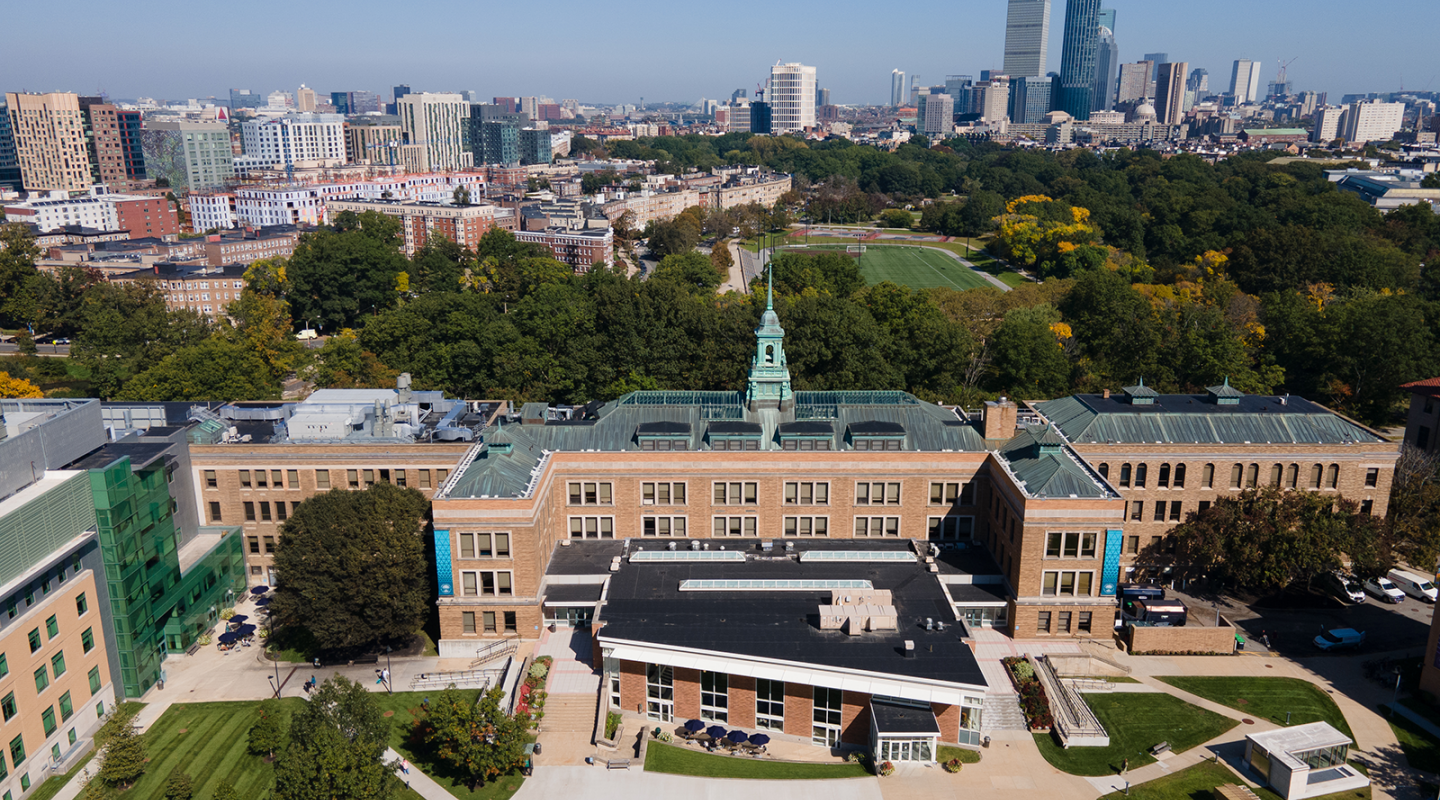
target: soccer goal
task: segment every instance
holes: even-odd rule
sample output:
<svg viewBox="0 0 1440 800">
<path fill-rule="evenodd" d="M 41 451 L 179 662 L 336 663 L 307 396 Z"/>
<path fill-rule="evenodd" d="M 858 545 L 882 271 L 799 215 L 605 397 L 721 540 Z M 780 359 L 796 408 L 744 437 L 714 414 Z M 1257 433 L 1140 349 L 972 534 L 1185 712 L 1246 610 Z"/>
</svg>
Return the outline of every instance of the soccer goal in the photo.
<svg viewBox="0 0 1440 800">
<path fill-rule="evenodd" d="M 866 250 L 866 246 L 862 245 L 847 245 L 846 250 L 847 254 L 858 258 L 864 254 Z"/>
</svg>

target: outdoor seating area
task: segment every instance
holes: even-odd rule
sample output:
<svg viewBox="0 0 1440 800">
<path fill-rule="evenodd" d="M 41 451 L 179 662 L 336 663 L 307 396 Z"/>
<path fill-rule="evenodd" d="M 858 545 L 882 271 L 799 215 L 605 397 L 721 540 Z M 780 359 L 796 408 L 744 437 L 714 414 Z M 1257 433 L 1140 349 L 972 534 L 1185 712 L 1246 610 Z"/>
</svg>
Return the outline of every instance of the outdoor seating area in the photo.
<svg viewBox="0 0 1440 800">
<path fill-rule="evenodd" d="M 222 652 L 227 652 L 238 648 L 254 646 L 257 642 L 258 626 L 250 621 L 250 615 L 236 613 L 225 620 L 225 630 L 216 637 L 217 648 Z M 257 586 L 250 589 L 250 594 L 255 600 L 258 614 L 268 614 L 267 607 L 271 599 L 267 596 L 269 586 Z"/>
<path fill-rule="evenodd" d="M 720 725 L 707 725 L 704 721 L 697 719 L 690 719 L 677 731 L 686 745 L 699 746 L 710 752 L 723 753 L 740 756 L 761 757 L 767 755 L 767 747 L 770 742 L 770 736 L 764 733 L 750 733 L 737 729 L 728 730 Z"/>
</svg>

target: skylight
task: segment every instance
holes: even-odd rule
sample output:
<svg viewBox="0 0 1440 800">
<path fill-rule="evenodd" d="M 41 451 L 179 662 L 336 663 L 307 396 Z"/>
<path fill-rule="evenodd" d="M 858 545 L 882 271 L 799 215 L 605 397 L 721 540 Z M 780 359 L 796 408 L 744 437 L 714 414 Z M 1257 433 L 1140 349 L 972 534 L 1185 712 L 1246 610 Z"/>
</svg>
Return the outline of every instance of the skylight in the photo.
<svg viewBox="0 0 1440 800">
<path fill-rule="evenodd" d="M 801 552 L 800 562 L 815 561 L 854 562 L 915 562 L 917 559 L 914 552 L 895 550 L 889 551 L 836 551 L 813 550 Z"/>
<path fill-rule="evenodd" d="M 679 591 L 807 591 L 837 589 L 874 589 L 870 580 L 834 580 L 800 579 L 781 580 L 743 579 L 726 580 L 720 579 L 688 579 L 680 582 Z"/>
<path fill-rule="evenodd" d="M 631 563 L 642 562 L 745 562 L 745 555 L 739 551 L 704 551 L 680 550 L 670 551 L 666 550 L 646 551 L 642 550 L 632 554 L 629 559 Z"/>
</svg>

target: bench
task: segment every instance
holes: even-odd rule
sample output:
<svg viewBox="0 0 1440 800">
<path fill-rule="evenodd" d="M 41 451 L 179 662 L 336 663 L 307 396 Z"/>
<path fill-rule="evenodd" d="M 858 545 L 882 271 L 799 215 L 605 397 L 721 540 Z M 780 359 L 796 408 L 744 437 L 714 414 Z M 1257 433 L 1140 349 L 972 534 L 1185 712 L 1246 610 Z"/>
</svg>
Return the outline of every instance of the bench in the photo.
<svg viewBox="0 0 1440 800">
<path fill-rule="evenodd" d="M 623 759 L 613 759 L 605 761 L 607 770 L 622 769 L 628 770 L 630 767 L 630 759 L 627 758 Z"/>
<path fill-rule="evenodd" d="M 186 651 L 186 655 L 193 655 L 201 649 L 200 643 L 197 639 L 197 641 L 189 647 Z"/>
<path fill-rule="evenodd" d="M 1152 747 L 1149 751 L 1150 755 L 1157 756 L 1171 751 L 1171 745 L 1167 742 L 1162 742 Z"/>
<path fill-rule="evenodd" d="M 377 664 L 379 660 L 379 654 L 368 654 L 359 656 L 348 662 L 350 665 L 363 664 Z"/>
</svg>

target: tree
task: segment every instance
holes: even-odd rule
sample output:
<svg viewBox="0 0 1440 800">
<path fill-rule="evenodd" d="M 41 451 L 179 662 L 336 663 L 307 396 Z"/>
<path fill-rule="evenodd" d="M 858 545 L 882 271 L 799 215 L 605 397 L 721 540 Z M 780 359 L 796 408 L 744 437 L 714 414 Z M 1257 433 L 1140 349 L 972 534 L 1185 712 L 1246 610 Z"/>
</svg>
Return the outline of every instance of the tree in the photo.
<svg viewBox="0 0 1440 800">
<path fill-rule="evenodd" d="M 1214 505 L 1202 513 L 1189 515 L 1186 521 L 1170 531 L 1172 555 L 1164 542 L 1145 548 L 1141 560 L 1153 564 L 1173 563 L 1179 574 L 1193 578 L 1207 576 L 1225 586 L 1242 588 L 1248 593 L 1262 593 L 1309 581 L 1319 574 L 1340 569 L 1347 559 L 1353 572 L 1363 578 L 1383 574 L 1393 563 L 1389 538 L 1380 519 L 1362 511 L 1354 501 L 1316 492 L 1283 491 L 1274 486 L 1217 498 Z"/>
<path fill-rule="evenodd" d="M 194 782 L 192 777 L 187 773 L 177 768 L 168 777 L 164 787 L 163 794 L 164 800 L 191 800 L 194 794 Z"/>
<path fill-rule="evenodd" d="M 179 349 L 200 343 L 211 336 L 214 324 L 194 310 L 169 311 L 163 291 L 155 282 L 103 283 L 90 286 L 85 292 L 81 314 L 81 326 L 71 350 L 73 359 L 90 368 L 92 388 L 103 398 L 113 398 L 130 378 L 157 364 Z"/>
<path fill-rule="evenodd" d="M 914 225 L 914 220 L 911 214 L 903 209 L 897 208 L 892 208 L 881 211 L 880 222 L 882 227 L 889 228 L 909 229 Z"/>
<path fill-rule="evenodd" d="M 226 309 L 234 328 L 227 330 L 228 338 L 260 357 L 269 370 L 271 379 L 277 381 L 293 370 L 305 351 L 293 335 L 294 326 L 285 296 L 289 286 L 285 259 L 262 259 L 250 264 L 245 273 L 245 287 L 239 298 Z"/>
<path fill-rule="evenodd" d="M 469 206 L 471 203 L 471 194 L 468 188 L 463 185 L 457 185 L 452 194 L 453 202 L 458 206 Z"/>
<path fill-rule="evenodd" d="M 1440 456 L 1422 451 L 1406 443 L 1402 449 L 1394 471 L 1386 521 L 1396 551 L 1408 564 L 1434 564 L 1440 557 Z"/>
<path fill-rule="evenodd" d="M 358 215 L 347 212 L 337 215 L 333 228 L 303 234 L 288 264 L 287 275 L 291 284 L 287 294 L 294 318 L 314 321 L 326 330 L 354 327 L 359 320 L 394 306 L 398 300 L 397 281 L 409 264 L 400 250 L 400 222 L 377 212 L 367 211 Z"/>
<path fill-rule="evenodd" d="M 989 191 L 978 191 L 971 195 L 960 211 L 961 233 L 966 236 L 979 236 L 992 230 L 996 227 L 995 219 L 1004 213 L 1004 198 L 997 193 Z"/>
<path fill-rule="evenodd" d="M 288 746 L 276 762 L 274 800 L 388 800 L 392 795 L 391 765 L 384 763 L 389 724 L 375 698 L 360 684 L 338 675 L 324 682 L 292 720 Z"/>
<path fill-rule="evenodd" d="M 287 726 L 288 718 L 278 700 L 268 699 L 259 704 L 256 708 L 258 719 L 252 724 L 248 735 L 249 751 L 256 755 L 264 754 L 273 758 L 276 751 L 283 750 L 286 744 Z"/>
<path fill-rule="evenodd" d="M 655 270 L 651 280 L 670 281 L 685 286 L 691 291 L 706 294 L 712 294 L 724 279 L 708 257 L 700 253 L 692 251 L 683 253 L 665 256 Z"/>
<path fill-rule="evenodd" d="M 724 278 L 728 278 L 729 271 L 733 265 L 733 258 L 730 252 L 728 240 L 722 238 L 717 240 L 711 251 L 710 259 L 713 266 Z"/>
<path fill-rule="evenodd" d="M 306 375 L 321 388 L 375 388 L 393 386 L 397 373 L 387 367 L 372 353 L 364 349 L 354 331 L 346 329 L 328 339 L 315 353 L 314 362 Z"/>
<path fill-rule="evenodd" d="M 277 620 L 307 629 L 322 649 L 360 648 L 386 641 L 409 640 L 429 613 L 432 589 L 429 583 L 424 534 L 429 503 L 420 492 L 383 482 L 358 492 L 335 491 L 319 494 L 301 503 L 283 526 L 274 559 L 281 583 L 270 609 Z"/>
<path fill-rule="evenodd" d="M 124 388 L 115 395 L 120 400 L 172 401 L 199 400 L 255 400 L 280 399 L 280 385 L 259 356 L 240 345 L 220 338 L 210 338 L 197 345 L 180 349 L 125 383 Z"/>
<path fill-rule="evenodd" d="M 100 736 L 105 740 L 100 768 L 97 778 L 113 787 L 127 788 L 146 771 L 147 758 L 144 740 L 136 729 L 133 720 L 133 714 L 123 714 L 117 711 L 112 713 L 103 726 Z"/>
<path fill-rule="evenodd" d="M 525 757 L 523 750 L 530 722 L 524 715 L 507 715 L 499 705 L 505 694 L 500 687 L 493 687 L 483 695 L 478 703 L 472 702 L 456 689 L 445 689 L 431 705 L 429 714 L 418 723 L 424 740 L 441 762 L 451 767 L 464 778 L 473 792 L 477 785 L 512 772 L 523 764 Z"/>
<path fill-rule="evenodd" d="M 1010 310 L 993 336 L 992 348 L 996 388 L 1023 398 L 1048 398 L 1063 393 L 1069 383 L 1070 365 L 1064 353 L 1061 337 L 1065 332 L 1061 327 L 1059 312 L 1048 304 Z"/>
<path fill-rule="evenodd" d="M 239 794 L 230 782 L 226 781 L 217 785 L 211 796 L 211 800 L 240 800 Z"/>
<path fill-rule="evenodd" d="M 44 396 L 43 392 L 38 386 L 26 379 L 17 377 L 12 378 L 8 372 L 0 371 L 0 398 L 40 398 Z"/>
<path fill-rule="evenodd" d="M 26 303 L 32 302 L 28 297 L 26 287 L 38 273 L 34 264 L 41 254 L 26 226 L 18 223 L 0 223 L 0 325 L 10 327 L 35 321 Z"/>
</svg>

